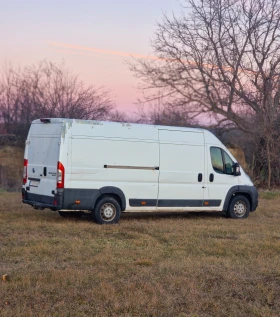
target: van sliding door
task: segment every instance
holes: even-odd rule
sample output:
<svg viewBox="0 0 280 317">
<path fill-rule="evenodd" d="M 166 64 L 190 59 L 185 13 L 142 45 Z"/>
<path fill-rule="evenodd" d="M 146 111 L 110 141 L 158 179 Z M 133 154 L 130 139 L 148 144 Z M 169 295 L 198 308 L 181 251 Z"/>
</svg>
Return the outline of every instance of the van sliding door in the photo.
<svg viewBox="0 0 280 317">
<path fill-rule="evenodd" d="M 204 195 L 205 170 L 204 157 L 204 136 L 203 132 L 191 132 L 168 130 L 159 130 L 160 150 L 160 166 L 159 185 L 158 210 L 170 209 L 174 210 L 195 209 L 201 209 L 203 205 Z"/>
</svg>

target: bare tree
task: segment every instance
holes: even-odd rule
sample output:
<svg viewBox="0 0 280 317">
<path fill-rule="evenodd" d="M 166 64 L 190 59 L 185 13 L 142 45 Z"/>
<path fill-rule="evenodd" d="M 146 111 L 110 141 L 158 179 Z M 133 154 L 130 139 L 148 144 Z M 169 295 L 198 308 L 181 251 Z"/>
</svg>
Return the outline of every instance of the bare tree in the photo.
<svg viewBox="0 0 280 317">
<path fill-rule="evenodd" d="M 279 103 L 280 89 L 280 0 L 187 0 L 182 7 L 181 16 L 169 18 L 165 16 L 163 22 L 159 24 L 156 35 L 152 43 L 159 60 L 149 62 L 142 60 L 131 66 L 137 77 L 144 80 L 144 89 L 159 89 L 169 100 L 173 100 L 174 107 L 185 107 L 191 115 L 208 114 L 214 117 L 218 124 L 229 124 L 238 128 L 247 133 L 257 135 L 265 150 L 265 158 L 264 168 L 266 175 L 268 188 L 272 185 L 273 171 L 272 166 L 280 162 L 274 149 L 278 148 L 279 136 L 279 128 L 275 130 L 280 118 Z M 149 97 L 156 98 L 156 94 Z"/>
<path fill-rule="evenodd" d="M 110 121 L 128 123 L 150 123 L 150 121 L 143 117 L 142 116 L 142 112 L 136 112 L 134 113 L 117 110 L 113 111 L 111 111 L 111 112 L 107 119 Z"/>
<path fill-rule="evenodd" d="M 6 65 L 2 72 L 0 82 L 0 119 L 5 125 L 7 132 L 25 135 L 30 122 L 34 119 L 42 117 L 62 117 L 84 119 L 106 119 L 113 108 L 113 104 L 111 100 L 109 91 L 102 87 L 98 88 L 91 86 L 86 86 L 79 78 L 68 71 L 63 64 L 58 65 L 47 61 L 42 61 L 35 65 L 29 66 L 23 68 Z"/>
<path fill-rule="evenodd" d="M 126 113 L 118 110 L 116 110 L 111 112 L 109 118 L 108 116 L 108 120 L 115 122 L 130 122 L 129 118 Z"/>
<path fill-rule="evenodd" d="M 193 118 L 189 116 L 187 109 L 179 107 L 175 107 L 167 103 L 162 103 L 163 99 L 158 99 L 156 100 L 150 100 L 148 103 L 148 110 L 146 102 L 139 103 L 138 108 L 138 117 L 137 122 L 142 123 L 146 123 L 155 125 L 176 126 L 198 126 L 198 122 Z"/>
</svg>

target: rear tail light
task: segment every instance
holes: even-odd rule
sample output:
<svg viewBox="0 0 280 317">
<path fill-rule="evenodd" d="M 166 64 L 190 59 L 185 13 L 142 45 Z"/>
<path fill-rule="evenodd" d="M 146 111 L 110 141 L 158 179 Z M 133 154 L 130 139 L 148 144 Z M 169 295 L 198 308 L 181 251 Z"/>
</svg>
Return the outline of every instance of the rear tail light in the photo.
<svg viewBox="0 0 280 317">
<path fill-rule="evenodd" d="M 23 184 L 24 186 L 27 182 L 27 172 L 28 160 L 26 159 L 24 159 L 23 174 Z"/>
<path fill-rule="evenodd" d="M 57 188 L 64 188 L 64 182 L 65 174 L 65 170 L 63 164 L 60 162 L 58 162 L 57 167 Z"/>
</svg>

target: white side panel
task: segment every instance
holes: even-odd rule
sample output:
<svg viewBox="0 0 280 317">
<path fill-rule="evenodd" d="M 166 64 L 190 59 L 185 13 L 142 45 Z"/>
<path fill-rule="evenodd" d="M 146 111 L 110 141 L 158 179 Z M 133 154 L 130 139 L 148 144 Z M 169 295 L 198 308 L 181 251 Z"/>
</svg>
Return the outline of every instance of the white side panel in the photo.
<svg viewBox="0 0 280 317">
<path fill-rule="evenodd" d="M 113 138 L 119 138 L 123 140 L 141 140 L 145 142 L 148 141 L 158 141 L 158 130 L 156 126 L 148 125 L 135 125 L 127 123 L 117 123 L 99 122 L 89 121 L 86 125 L 83 120 L 75 120 L 75 122 L 71 125 L 72 129 L 72 136 L 88 137 Z"/>
<path fill-rule="evenodd" d="M 94 138 L 72 137 L 72 165 L 71 188 L 99 189 L 105 186 L 114 186 L 121 189 L 124 193 L 127 200 L 127 210 L 134 209 L 129 207 L 129 199 L 157 199 L 158 191 L 158 170 L 151 169 L 159 166 L 159 147 L 158 142 L 148 142 L 133 140 L 129 140 L 102 138 Z M 132 167 L 142 167 L 151 168 L 150 170 L 140 169 L 135 169 Z M 107 164 L 112 168 L 103 168 Z"/>
<path fill-rule="evenodd" d="M 183 144 L 185 144 L 204 145 L 204 136 L 203 132 L 199 131 L 195 132 L 196 131 L 178 131 L 161 129 L 159 131 L 159 138 L 161 143 Z"/>
<path fill-rule="evenodd" d="M 210 131 L 204 130 L 205 143 L 208 144 L 216 145 L 224 147 L 223 146 L 223 145 L 221 141 L 212 133 Z"/>
</svg>

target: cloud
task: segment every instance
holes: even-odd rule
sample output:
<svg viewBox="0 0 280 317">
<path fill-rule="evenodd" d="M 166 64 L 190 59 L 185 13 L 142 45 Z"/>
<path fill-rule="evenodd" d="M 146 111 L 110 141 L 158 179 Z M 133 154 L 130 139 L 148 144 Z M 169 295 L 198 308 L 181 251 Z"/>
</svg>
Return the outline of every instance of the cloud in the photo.
<svg viewBox="0 0 280 317">
<path fill-rule="evenodd" d="M 53 47 L 58 48 L 60 48 L 60 50 L 56 49 L 55 50 L 55 51 L 73 54 L 78 54 L 84 52 L 98 53 L 101 54 L 118 56 L 123 57 L 130 57 L 144 59 L 156 60 L 160 60 L 161 59 L 155 56 L 147 56 L 145 55 L 132 53 L 119 51 L 101 49 L 97 48 L 91 47 L 82 46 L 69 44 L 56 42 L 49 42 L 48 44 Z M 61 51 L 61 48 L 65 49 Z"/>
<path fill-rule="evenodd" d="M 102 49 L 91 47 L 76 45 L 69 44 L 56 42 L 49 42 L 48 44 L 54 48 L 53 51 L 71 54 L 77 54 L 91 56 L 91 54 L 86 53 L 97 53 L 101 55 L 109 55 L 113 56 L 126 57 L 151 60 L 164 61 L 179 62 L 179 61 L 175 59 L 161 58 L 154 56 L 139 54 L 120 51 Z M 219 69 L 218 65 L 209 63 L 203 63 L 203 66 L 210 69 Z M 187 60 L 181 60 L 180 62 L 189 65 L 193 65 L 195 69 L 197 64 L 193 61 Z M 254 70 L 239 69 L 238 72 L 246 74 L 251 73 L 255 74 Z M 229 66 L 224 66 L 221 68 L 225 71 L 233 72 L 233 68 Z"/>
<path fill-rule="evenodd" d="M 93 53 L 88 52 L 90 53 L 79 51 L 74 51 L 66 49 L 62 49 L 52 48 L 51 51 L 58 53 L 68 54 L 73 55 L 80 55 L 92 57 L 93 55 Z M 96 54 L 97 57 L 104 57 L 104 55 Z"/>
<path fill-rule="evenodd" d="M 177 61 L 178 63 L 178 60 L 167 58 L 162 58 L 155 56 L 132 53 L 120 51 L 108 50 L 91 47 L 75 45 L 63 43 L 55 42 L 49 42 L 48 44 L 54 48 L 53 50 L 57 52 L 72 54 L 79 54 L 84 55 L 91 56 L 91 54 L 87 54 L 84 52 L 91 53 L 97 53 L 103 55 L 107 55 L 123 57 L 130 57 L 140 59 L 154 60 L 161 61 Z M 195 62 L 186 60 L 181 60 L 182 63 L 191 65 L 195 65 Z M 210 68 L 214 65 L 209 64 L 205 64 L 205 66 Z"/>
</svg>

